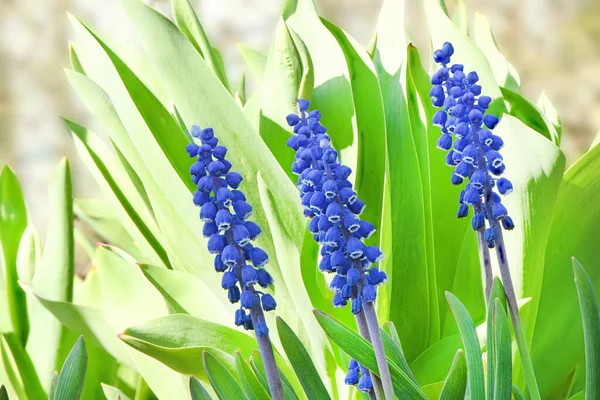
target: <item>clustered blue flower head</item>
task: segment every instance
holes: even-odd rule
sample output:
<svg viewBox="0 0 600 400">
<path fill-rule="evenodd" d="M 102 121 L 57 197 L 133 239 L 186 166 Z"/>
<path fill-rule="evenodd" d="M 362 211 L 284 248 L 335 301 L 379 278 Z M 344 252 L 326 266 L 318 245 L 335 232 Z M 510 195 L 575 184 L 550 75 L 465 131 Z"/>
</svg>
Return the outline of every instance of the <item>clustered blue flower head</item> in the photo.
<svg viewBox="0 0 600 400">
<path fill-rule="evenodd" d="M 323 272 L 335 274 L 330 284 L 330 289 L 335 292 L 333 299 L 334 307 L 345 307 L 350 301 L 353 314 L 362 312 L 364 302 L 373 302 L 376 298 L 377 286 L 385 282 L 387 278 L 386 274 L 377 267 L 377 263 L 384 256 L 378 247 L 365 245 L 363 241 L 375 232 L 374 226 L 367 221 L 363 221 L 358 218 L 366 206 L 357 195 L 348 179 L 352 170 L 338 161 L 338 152 L 332 147 L 330 137 L 326 132 L 326 128 L 320 123 L 321 115 L 318 110 L 308 111 L 309 102 L 301 99 L 298 103 L 299 114 L 291 114 L 287 116 L 287 123 L 293 127 L 294 135 L 289 138 L 286 144 L 297 152 L 291 170 L 298 176 L 297 183 L 305 215 L 310 219 L 308 227 L 314 238 L 321 246 L 321 260 L 318 268 Z"/>
<path fill-rule="evenodd" d="M 477 84 L 479 77 L 475 71 L 465 74 L 463 64 L 453 64 L 449 66 L 454 50 L 452 44 L 445 42 L 441 48 L 433 53 L 434 61 L 442 66 L 433 75 L 431 81 L 433 86 L 430 92 L 433 105 L 440 108 L 433 117 L 433 123 L 441 128 L 442 134 L 437 142 L 437 148 L 447 151 L 446 164 L 454 168 L 451 178 L 452 185 L 461 185 L 466 178 L 470 181 L 460 193 L 457 217 L 462 218 L 468 216 L 470 205 L 479 211 L 472 217 L 472 226 L 475 230 L 484 228 L 489 216 L 482 205 L 485 189 L 491 189 L 491 198 L 485 201 L 491 202 L 491 212 L 494 219 L 500 220 L 504 229 L 510 230 L 514 228 L 514 224 L 501 200 L 500 195 L 508 195 L 513 189 L 512 182 L 501 176 L 505 169 L 505 165 L 499 151 L 503 145 L 503 139 L 491 131 L 499 121 L 498 117 L 487 112 L 492 98 L 481 94 L 482 88 Z M 488 227 L 485 231 L 484 237 L 489 247 L 494 247 L 495 242 L 494 228 Z"/>
<path fill-rule="evenodd" d="M 363 392 L 369 392 L 373 387 L 372 380 L 369 371 L 355 360 L 351 359 L 348 366 L 348 372 L 345 378 L 345 383 L 348 385 L 358 385 L 359 390 Z"/>
<path fill-rule="evenodd" d="M 258 307 L 270 312 L 276 308 L 275 299 L 269 294 L 255 290 L 256 284 L 266 289 L 273 283 L 272 277 L 263 267 L 269 261 L 267 253 L 261 248 L 254 246 L 250 243 L 260 235 L 262 229 L 255 222 L 248 220 L 252 212 L 252 208 L 246 201 L 246 197 L 238 188 L 243 179 L 241 174 L 231 171 L 232 164 L 225 158 L 228 148 L 219 145 L 212 128 L 201 129 L 195 125 L 191 128 L 192 136 L 201 140 L 201 146 L 194 143 L 185 146 L 189 156 L 197 159 L 190 169 L 193 181 L 198 188 L 193 197 L 194 204 L 200 207 L 200 218 L 204 223 L 202 235 L 208 239 L 208 249 L 211 254 L 215 254 L 214 267 L 216 271 L 222 273 L 222 288 L 228 291 L 228 297 L 231 303 L 240 303 L 240 307 L 235 314 L 235 324 L 249 330 L 254 329 L 258 337 L 267 337 L 268 328 L 264 320 L 260 321 L 254 327 L 250 312 L 251 308 Z"/>
</svg>

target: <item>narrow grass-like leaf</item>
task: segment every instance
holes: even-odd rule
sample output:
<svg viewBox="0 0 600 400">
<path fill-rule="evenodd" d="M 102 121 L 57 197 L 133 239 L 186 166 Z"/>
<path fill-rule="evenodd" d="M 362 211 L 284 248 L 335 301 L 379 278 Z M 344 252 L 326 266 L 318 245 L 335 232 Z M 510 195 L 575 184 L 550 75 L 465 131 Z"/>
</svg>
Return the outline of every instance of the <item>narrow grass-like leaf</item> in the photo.
<svg viewBox="0 0 600 400">
<path fill-rule="evenodd" d="M 89 158 L 99 173 L 97 179 L 103 179 L 115 196 L 133 223 L 167 268 L 172 269 L 172 267 L 167 254 L 159 239 L 155 236 L 153 232 L 130 201 L 130 198 L 123 192 L 122 187 L 112 174 L 107 164 L 107 162 L 111 159 L 110 155 L 102 152 L 102 147 L 99 143 L 99 139 L 91 132 L 84 127 L 66 119 L 64 121 L 69 130 L 73 133 L 78 149 Z"/>
<path fill-rule="evenodd" d="M 440 395 L 439 400 L 462 400 L 465 398 L 465 394 L 467 387 L 468 378 L 467 366 L 464 353 L 462 349 L 459 349 L 456 354 L 447 377 L 445 381 Z"/>
<path fill-rule="evenodd" d="M 236 351 L 235 356 L 236 371 L 246 394 L 249 398 L 257 400 L 269 400 L 270 398 L 268 391 L 262 385 L 260 381 L 240 353 Z"/>
<path fill-rule="evenodd" d="M 464 346 L 469 378 L 469 387 L 471 398 L 476 399 L 485 399 L 485 386 L 484 373 L 481 353 L 481 349 L 475 326 L 467 310 L 457 297 L 447 291 L 446 295 L 448 302 L 457 322 Z"/>
<path fill-rule="evenodd" d="M 55 391 L 54 400 L 79 400 L 83 391 L 87 370 L 88 355 L 83 335 L 76 342 L 64 363 L 57 380 Z"/>
<path fill-rule="evenodd" d="M 190 379 L 189 384 L 190 392 L 192 400 L 212 400 L 209 394 L 206 390 L 202 385 L 199 380 L 192 376 Z"/>
<path fill-rule="evenodd" d="M 224 66 L 222 61 L 216 50 L 210 42 L 189 0 L 172 0 L 172 7 L 173 17 L 178 27 L 191 43 L 207 62 L 226 89 L 230 90 Z"/>
<path fill-rule="evenodd" d="M 41 384 L 33 363 L 28 354 L 24 350 L 20 342 L 15 333 L 3 333 L 1 336 L 1 340 L 3 341 L 2 352 L 9 351 L 13 358 L 19 375 L 19 380 L 23 383 L 25 393 L 30 400 L 43 400 L 46 396 L 45 392 Z"/>
<path fill-rule="evenodd" d="M 583 323 L 584 333 L 586 376 L 585 395 L 586 400 L 592 400 L 600 397 L 600 318 L 598 302 L 593 285 L 582 265 L 574 258 L 572 259 L 575 279 L 579 300 Z"/>
<path fill-rule="evenodd" d="M 495 299 L 494 306 L 493 322 L 494 340 L 494 392 L 493 399 L 501 400 L 510 398 L 512 383 L 512 363 L 511 340 L 510 330 L 508 317 L 500 299 Z M 488 364 L 488 369 L 492 366 Z"/>
<path fill-rule="evenodd" d="M 382 328 L 381 331 L 384 348 L 387 356 L 401 369 L 416 383 L 417 382 L 406 360 L 399 337 L 394 324 L 390 320 L 383 325 L 389 330 L 389 332 Z"/>
<path fill-rule="evenodd" d="M 494 317 L 495 303 L 496 299 L 500 300 L 502 305 L 506 305 L 506 298 L 501 280 L 497 277 L 495 277 L 493 283 L 488 304 L 486 324 L 486 329 L 487 341 L 486 345 L 487 351 L 487 399 L 493 399 L 495 382 L 496 356 L 495 334 L 494 327 Z"/>
<path fill-rule="evenodd" d="M 26 343 L 29 333 L 29 325 L 27 303 L 25 294 L 18 284 L 18 276 L 16 263 L 19 244 L 27 225 L 27 212 L 21 188 L 15 174 L 9 167 L 5 166 L 0 174 L 0 206 L 3 211 L 0 215 L 0 237 L 2 257 L 4 264 L 4 284 L 6 288 L 6 303 L 3 298 L 0 304 L 7 304 L 8 310 L 0 309 L 3 315 L 0 319 L 0 323 L 4 324 L 4 314 L 9 317 L 7 326 L 0 326 L 3 332 L 13 331 L 23 347 Z"/>
<path fill-rule="evenodd" d="M 71 42 L 69 45 L 69 49 L 70 63 L 74 71 L 75 71 L 85 76 L 85 72 L 78 55 L 77 54 L 75 47 Z"/>
<path fill-rule="evenodd" d="M 309 354 L 298 337 L 282 318 L 277 318 L 277 327 L 280 339 L 283 347 L 297 376 L 301 378 L 300 381 L 307 396 L 311 399 L 330 399 L 330 397 Z"/>
<path fill-rule="evenodd" d="M 317 319 L 329 337 L 346 353 L 368 369 L 378 375 L 378 369 L 376 360 L 372 345 L 359 335 L 329 316 L 317 310 L 313 311 Z M 397 396 L 408 399 L 422 399 L 426 398 L 424 394 L 414 382 L 395 364 L 388 359 L 388 363 L 395 391 Z"/>
<path fill-rule="evenodd" d="M 235 399 L 248 399 L 237 380 L 232 375 L 219 361 L 208 352 L 204 351 L 202 354 L 202 360 L 208 378 L 212 386 L 220 399 L 224 400 Z"/>
</svg>

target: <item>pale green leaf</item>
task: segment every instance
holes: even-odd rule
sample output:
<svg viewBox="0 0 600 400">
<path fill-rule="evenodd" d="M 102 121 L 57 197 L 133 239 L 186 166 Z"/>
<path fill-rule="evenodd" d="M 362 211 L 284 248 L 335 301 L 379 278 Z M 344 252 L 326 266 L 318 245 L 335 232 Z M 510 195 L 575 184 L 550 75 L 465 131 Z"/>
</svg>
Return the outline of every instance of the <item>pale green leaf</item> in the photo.
<svg viewBox="0 0 600 400">
<path fill-rule="evenodd" d="M 129 400 L 131 399 L 127 396 L 121 391 L 115 387 L 105 384 L 101 385 L 103 393 L 106 398 L 106 400 Z"/>
<path fill-rule="evenodd" d="M 29 356 L 22 346 L 19 339 L 15 333 L 3 333 L 0 338 L 2 345 L 1 345 L 3 360 L 5 352 L 10 353 L 16 366 L 16 372 L 18 375 L 18 382 L 13 382 L 13 387 L 18 386 L 20 381 L 23 385 L 24 391 L 28 399 L 33 400 L 43 400 L 47 397 L 41 384 L 33 363 Z"/>
</svg>

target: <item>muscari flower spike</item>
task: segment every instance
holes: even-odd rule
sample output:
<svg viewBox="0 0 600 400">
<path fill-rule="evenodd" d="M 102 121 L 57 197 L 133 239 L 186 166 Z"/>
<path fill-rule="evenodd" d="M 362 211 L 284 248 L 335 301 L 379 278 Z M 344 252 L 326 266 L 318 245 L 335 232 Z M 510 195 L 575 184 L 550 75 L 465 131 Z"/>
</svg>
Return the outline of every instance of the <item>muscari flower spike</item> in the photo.
<svg viewBox="0 0 600 400">
<path fill-rule="evenodd" d="M 437 147 L 447 152 L 446 164 L 454 168 L 451 178 L 452 185 L 461 185 L 467 178 L 469 182 L 461 192 L 459 198 L 458 218 L 468 217 L 470 205 L 477 211 L 472 219 L 472 226 L 475 230 L 485 228 L 488 217 L 486 209 L 483 205 L 483 197 L 488 193 L 486 204 L 491 204 L 491 212 L 493 217 L 501 222 L 504 229 L 509 230 L 514 229 L 514 224 L 501 200 L 500 195 L 508 195 L 513 189 L 512 182 L 501 176 L 506 168 L 499 150 L 503 147 L 503 139 L 491 132 L 500 120 L 497 116 L 487 112 L 492 98 L 481 94 L 482 88 L 476 83 L 480 80 L 476 72 L 465 73 L 463 64 L 453 64 L 449 66 L 454 50 L 452 44 L 445 42 L 441 48 L 433 53 L 433 59 L 442 66 L 431 78 L 432 87 L 430 94 L 434 106 L 440 108 L 433 117 L 433 123 L 441 128 L 442 134 L 437 142 Z M 493 228 L 489 227 L 485 230 L 485 239 L 489 247 L 494 247 L 495 236 Z"/>
<path fill-rule="evenodd" d="M 256 307 L 268 312 L 276 308 L 275 299 L 269 294 L 255 290 L 255 284 L 265 288 L 269 287 L 273 281 L 272 277 L 263 267 L 268 261 L 268 254 L 263 250 L 250 244 L 262 233 L 259 225 L 249 220 L 252 210 L 243 193 L 238 188 L 243 179 L 241 175 L 231 170 L 232 164 L 225 158 L 228 148 L 219 145 L 212 128 L 201 129 L 195 125 L 191 129 L 192 136 L 200 140 L 201 146 L 194 143 L 187 145 L 186 150 L 191 158 L 197 159 L 190 169 L 192 180 L 198 188 L 193 197 L 194 204 L 200 207 L 200 219 L 204 222 L 203 236 L 209 239 L 207 246 L 210 253 L 215 255 L 214 267 L 217 272 L 223 273 L 221 285 L 223 289 L 227 290 L 230 303 L 240 303 L 240 308 L 236 311 L 234 321 L 236 326 L 242 326 L 247 330 L 255 330 L 258 337 L 266 337 L 270 331 L 262 317 L 262 312 L 258 313 L 258 323 L 254 326 L 250 311 Z"/>
<path fill-rule="evenodd" d="M 333 303 L 335 307 L 343 307 L 350 303 L 353 314 L 362 312 L 364 302 L 373 302 L 376 298 L 378 286 L 387 280 L 386 274 L 378 268 L 377 263 L 384 256 L 378 247 L 365 245 L 364 240 L 375 232 L 374 226 L 367 221 L 360 220 L 359 216 L 365 208 L 365 204 L 357 195 L 348 179 L 352 170 L 338 161 L 338 154 L 331 144 L 331 140 L 324 126 L 320 123 L 321 115 L 318 110 L 308 111 L 309 101 L 300 99 L 298 103 L 299 114 L 291 114 L 287 116 L 287 122 L 293 129 L 294 135 L 290 137 L 286 144 L 297 152 L 291 169 L 298 177 L 297 184 L 305 214 L 310 220 L 308 227 L 314 238 L 321 246 L 321 260 L 318 268 L 323 272 L 334 274 L 329 287 L 334 292 Z M 372 386 L 368 374 L 364 374 L 360 382 L 351 376 L 347 378 L 347 382 L 354 382 L 366 390 Z"/>
</svg>

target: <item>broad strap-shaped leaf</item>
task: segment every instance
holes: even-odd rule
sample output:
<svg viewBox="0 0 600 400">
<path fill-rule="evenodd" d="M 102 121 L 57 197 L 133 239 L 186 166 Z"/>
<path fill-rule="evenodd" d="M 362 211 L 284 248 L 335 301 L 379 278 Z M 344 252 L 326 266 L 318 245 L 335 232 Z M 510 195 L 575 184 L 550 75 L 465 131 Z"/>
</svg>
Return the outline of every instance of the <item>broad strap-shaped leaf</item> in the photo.
<svg viewBox="0 0 600 400">
<path fill-rule="evenodd" d="M 483 366 L 481 355 L 481 349 L 475 326 L 468 312 L 459 299 L 449 292 L 446 295 L 448 302 L 457 322 L 464 346 L 469 379 L 469 388 L 470 394 L 472 399 L 485 399 L 485 384 Z"/>
<path fill-rule="evenodd" d="M 211 384 L 218 396 L 221 400 L 238 399 L 247 399 L 247 398 L 239 383 L 229 371 L 214 357 L 209 352 L 205 351 L 202 354 L 202 360 L 206 373 Z"/>
<path fill-rule="evenodd" d="M 209 65 L 226 89 L 230 90 L 224 66 L 221 58 L 217 51 L 210 42 L 207 35 L 202 26 L 189 0 L 174 0 L 172 3 L 172 10 L 174 19 L 178 27 Z"/>
<path fill-rule="evenodd" d="M 416 383 L 418 383 L 415 378 L 406 360 L 400 340 L 394 324 L 390 320 L 384 324 L 386 329 L 380 328 L 383 343 L 386 355 L 400 368 Z"/>
<path fill-rule="evenodd" d="M 512 387 L 512 363 L 511 340 L 510 330 L 508 317 L 500 299 L 495 299 L 493 314 L 494 354 L 494 392 L 493 399 L 505 399 L 510 398 Z M 492 366 L 488 364 L 488 368 L 491 368 Z"/>
<path fill-rule="evenodd" d="M 0 311 L 2 315 L 0 319 L 0 331 L 5 332 L 14 332 L 24 347 L 29 334 L 29 324 L 27 306 L 27 300 L 25 294 L 18 284 L 18 276 L 16 263 L 19 244 L 27 225 L 27 213 L 21 188 L 15 174 L 8 166 L 4 166 L 0 175 L 0 205 L 4 211 L 0 215 L 0 238 L 4 273 L 0 282 L 5 288 L 6 298 L 0 300 Z"/>
<path fill-rule="evenodd" d="M 372 345 L 359 335 L 329 316 L 317 310 L 314 310 L 316 317 L 328 336 L 346 353 L 368 369 L 378 375 L 378 369 L 376 360 Z M 408 399 L 422 399 L 427 398 L 419 388 L 401 369 L 388 359 L 388 363 L 395 391 L 397 396 Z"/>
<path fill-rule="evenodd" d="M 585 270 L 575 257 L 573 259 L 573 265 L 575 280 L 583 322 L 585 351 L 585 368 L 586 372 L 585 397 L 586 400 L 591 400 L 600 396 L 600 314 L 598 302 L 593 285 Z"/>
<path fill-rule="evenodd" d="M 576 288 L 571 283 L 573 276 L 569 268 L 564 268 L 571 262 L 571 257 L 575 255 L 580 263 L 584 266 L 596 292 L 600 291 L 600 260 L 597 253 L 597 239 L 600 235 L 600 226 L 597 222 L 600 218 L 600 205 L 590 200 L 600 197 L 600 147 L 596 144 L 584 155 L 568 169 L 564 176 L 555 207 L 549 238 L 545 250 L 545 267 L 543 277 L 543 283 L 539 297 L 539 305 L 531 347 L 533 362 L 542 398 L 550 398 L 564 392 L 564 384 L 576 366 L 583 365 L 585 358 L 583 342 L 584 338 L 581 320 L 581 315 L 578 311 L 578 301 Z"/>
<path fill-rule="evenodd" d="M 306 394 L 311 399 L 331 399 L 313 363 L 309 354 L 300 340 L 286 322 L 282 318 L 277 318 L 277 328 L 282 345 L 291 364 L 300 380 Z"/>
<path fill-rule="evenodd" d="M 58 377 L 54 391 L 54 398 L 51 400 L 79 400 L 83 391 L 87 370 L 88 355 L 83 335 L 76 342 L 64 363 Z"/>
<path fill-rule="evenodd" d="M 256 80 L 260 83 L 262 81 L 267 61 L 267 57 L 257 50 L 254 49 L 242 44 L 238 43 L 237 45 L 238 49 Z"/>
<path fill-rule="evenodd" d="M 261 383 L 246 360 L 242 357 L 241 353 L 236 351 L 235 356 L 235 362 L 238 378 L 241 382 L 244 391 L 249 398 L 255 400 L 269 400 L 270 398 L 268 390 L 265 390 Z"/>
<path fill-rule="evenodd" d="M 463 345 L 460 335 L 456 334 L 457 335 L 447 336 L 426 350 L 410 364 L 411 370 L 419 383 L 423 386 L 444 381 L 450 368 L 457 350 L 462 349 Z"/>
<path fill-rule="evenodd" d="M 192 376 L 189 381 L 189 387 L 192 400 L 212 400 L 209 394 L 206 390 L 202 385 L 199 380 Z"/>
<path fill-rule="evenodd" d="M 438 400 L 464 400 L 468 382 L 467 375 L 467 366 L 463 349 L 459 349 L 456 354 L 447 377 L 445 381 Z"/>
</svg>

